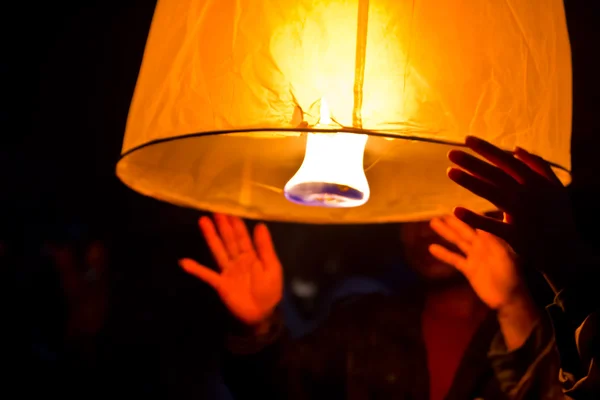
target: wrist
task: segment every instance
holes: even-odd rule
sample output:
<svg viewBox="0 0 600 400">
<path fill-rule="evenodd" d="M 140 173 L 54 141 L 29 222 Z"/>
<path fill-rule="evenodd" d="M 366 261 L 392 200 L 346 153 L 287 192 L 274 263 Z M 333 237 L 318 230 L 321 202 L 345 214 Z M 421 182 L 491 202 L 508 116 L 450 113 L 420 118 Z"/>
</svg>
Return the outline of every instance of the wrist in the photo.
<svg viewBox="0 0 600 400">
<path fill-rule="evenodd" d="M 235 316 L 230 319 L 230 324 L 229 329 L 231 333 L 237 336 L 242 336 L 246 337 L 251 336 L 258 336 L 268 334 L 276 320 L 275 311 L 274 309 L 259 320 L 243 320 Z"/>
<path fill-rule="evenodd" d="M 497 310 L 497 318 L 508 350 L 512 351 L 522 346 L 532 332 L 540 317 L 540 313 L 533 301 L 530 295 L 526 292 L 521 292 L 513 297 L 499 308 Z"/>
<path fill-rule="evenodd" d="M 515 294 L 497 309 L 498 317 L 500 319 L 504 319 L 511 318 L 516 315 L 530 314 L 535 315 L 540 315 L 530 294 L 524 291 L 519 291 L 521 292 Z"/>
<path fill-rule="evenodd" d="M 269 333 L 273 324 L 273 314 L 271 314 L 259 322 L 258 322 L 249 326 L 250 331 L 253 335 L 258 336 L 265 335 Z"/>
<path fill-rule="evenodd" d="M 259 321 L 244 324 L 244 330 L 246 335 L 261 336 L 269 334 L 273 328 L 273 326 L 280 322 L 281 315 L 278 309 L 274 308 L 263 316 Z"/>
</svg>

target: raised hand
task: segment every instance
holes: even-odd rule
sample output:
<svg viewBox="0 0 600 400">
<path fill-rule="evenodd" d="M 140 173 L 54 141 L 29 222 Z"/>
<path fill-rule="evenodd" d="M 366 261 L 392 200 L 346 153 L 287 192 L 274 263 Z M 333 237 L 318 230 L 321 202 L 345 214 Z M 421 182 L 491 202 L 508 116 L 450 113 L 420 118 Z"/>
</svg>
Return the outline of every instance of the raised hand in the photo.
<svg viewBox="0 0 600 400">
<path fill-rule="evenodd" d="M 485 231 L 475 230 L 454 216 L 443 217 L 431 220 L 431 227 L 442 237 L 459 248 L 463 255 L 436 244 L 430 245 L 430 252 L 434 257 L 455 267 L 464 274 L 474 291 L 487 306 L 497 311 L 498 320 L 508 351 L 520 348 L 529 336 L 540 316 L 539 312 L 535 306 L 520 274 L 515 255 L 509 245 L 501 239 Z"/>
<path fill-rule="evenodd" d="M 506 242 L 487 232 L 474 229 L 454 216 L 450 215 L 445 217 L 432 219 L 430 224 L 433 230 L 446 240 L 456 246 L 463 254 L 455 252 L 437 244 L 432 244 L 429 249 L 432 255 L 441 261 L 453 266 L 463 273 L 480 299 L 492 309 L 498 309 L 513 302 L 519 296 L 523 296 L 526 292 L 516 261 L 516 255 Z"/>
<path fill-rule="evenodd" d="M 501 221 L 478 214 L 458 206 L 454 212 L 457 217 L 471 226 L 491 233 L 505 240 L 523 257 L 537 266 L 547 277 L 561 275 L 558 270 L 570 263 L 580 250 L 580 243 L 567 191 L 558 179 L 547 162 L 541 158 L 517 147 L 514 154 L 506 152 L 487 142 L 474 137 L 467 137 L 466 144 L 469 148 L 490 162 L 489 163 L 459 150 L 452 150 L 447 157 L 460 168 L 450 168 L 448 172 L 450 179 L 477 195 L 488 200 L 504 212 L 505 218 Z"/>
<path fill-rule="evenodd" d="M 190 259 L 182 259 L 178 262 L 184 270 L 211 285 L 218 293 L 224 303 L 234 316 L 244 323 L 250 326 L 255 326 L 269 318 L 275 308 L 282 298 L 283 282 L 282 268 L 275 251 L 271 237 L 266 225 L 258 224 L 254 231 L 254 244 L 245 225 L 240 218 L 215 213 L 216 228 L 212 220 L 207 217 L 200 218 L 199 225 L 221 272 L 220 274 Z"/>
</svg>

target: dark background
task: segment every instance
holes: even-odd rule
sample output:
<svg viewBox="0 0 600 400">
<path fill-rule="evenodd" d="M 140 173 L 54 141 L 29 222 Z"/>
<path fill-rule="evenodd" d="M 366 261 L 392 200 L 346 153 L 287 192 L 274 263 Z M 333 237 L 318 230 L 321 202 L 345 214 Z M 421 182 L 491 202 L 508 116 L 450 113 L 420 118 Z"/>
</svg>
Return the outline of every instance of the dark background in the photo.
<svg viewBox="0 0 600 400">
<path fill-rule="evenodd" d="M 218 369 L 218 350 L 228 316 L 211 289 L 179 271 L 175 260 L 185 255 L 210 264 L 210 258 L 195 223 L 200 213 L 160 203 L 132 192 L 118 181 L 113 171 L 119 157 L 126 118 L 155 4 L 151 1 L 88 1 L 80 2 L 17 2 L 1 8 L 0 185 L 0 242 L 6 311 L 3 327 L 11 336 L 5 342 L 10 381 L 23 394 L 33 391 L 90 397 L 90 393 L 132 394 L 163 398 L 212 398 Z M 108 349 L 94 368 L 80 368 L 60 362 L 64 302 L 59 281 L 43 251 L 45 242 L 83 243 L 93 239 L 101 239 L 109 249 L 111 271 L 110 310 L 101 342 Z M 600 197 L 600 167 L 598 163 L 600 87 L 597 53 L 599 47 L 598 6 L 586 1 L 567 1 L 566 7 L 573 54 L 574 100 L 572 153 L 574 182 L 570 187 L 581 230 L 591 242 L 600 239 L 596 226 L 600 220 L 596 207 Z M 355 227 L 323 227 L 275 224 L 272 228 L 289 277 L 299 275 L 325 289 L 343 277 L 357 273 L 381 276 L 396 257 L 388 250 L 396 240 L 397 227 L 388 225 Z M 320 299 L 298 303 L 304 316 L 310 316 Z M 47 355 L 41 356 L 36 343 L 41 341 Z"/>
</svg>

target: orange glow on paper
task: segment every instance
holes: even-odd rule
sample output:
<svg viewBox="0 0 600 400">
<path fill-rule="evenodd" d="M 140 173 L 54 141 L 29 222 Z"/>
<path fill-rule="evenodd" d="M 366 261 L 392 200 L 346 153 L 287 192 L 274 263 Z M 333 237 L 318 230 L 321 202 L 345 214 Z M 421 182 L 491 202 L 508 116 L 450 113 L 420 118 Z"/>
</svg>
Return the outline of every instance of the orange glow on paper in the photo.
<svg viewBox="0 0 600 400">
<path fill-rule="evenodd" d="M 448 143 L 462 143 L 466 135 L 476 135 L 510 151 L 518 145 L 564 168 L 557 171 L 563 183 L 569 182 L 572 95 L 569 41 L 562 0 L 440 2 L 432 0 L 407 1 L 403 0 L 158 0 L 130 110 L 123 145 L 123 156 L 117 167 L 118 177 L 137 192 L 178 205 L 258 219 L 319 223 L 363 223 L 419 220 L 446 213 L 457 204 L 477 210 L 491 209 L 490 204 L 451 183 L 446 176 Z M 299 182 L 331 183 L 313 208 L 290 200 L 286 190 Z M 351 133 L 347 130 L 363 133 L 379 132 L 393 139 Z M 326 126 L 332 133 L 298 131 Z"/>
</svg>

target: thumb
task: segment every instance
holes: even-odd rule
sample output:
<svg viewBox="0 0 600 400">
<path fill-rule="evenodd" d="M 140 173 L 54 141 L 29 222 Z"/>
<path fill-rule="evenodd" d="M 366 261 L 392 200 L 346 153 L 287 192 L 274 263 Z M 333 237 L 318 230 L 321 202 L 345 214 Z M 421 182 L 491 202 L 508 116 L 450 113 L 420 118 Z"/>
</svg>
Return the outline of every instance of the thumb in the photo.
<svg viewBox="0 0 600 400">
<path fill-rule="evenodd" d="M 212 270 L 206 267 L 191 259 L 184 258 L 184 259 L 179 260 L 179 265 L 188 273 L 195 276 L 201 280 L 205 282 L 211 286 L 216 290 L 218 290 L 220 284 L 221 278 L 219 274 Z"/>
</svg>

